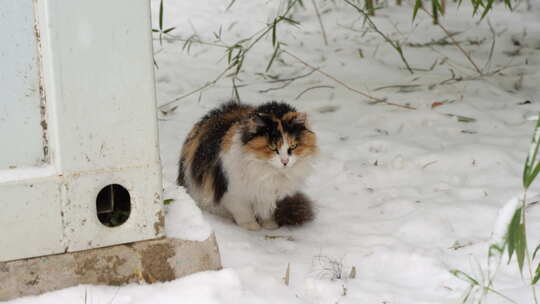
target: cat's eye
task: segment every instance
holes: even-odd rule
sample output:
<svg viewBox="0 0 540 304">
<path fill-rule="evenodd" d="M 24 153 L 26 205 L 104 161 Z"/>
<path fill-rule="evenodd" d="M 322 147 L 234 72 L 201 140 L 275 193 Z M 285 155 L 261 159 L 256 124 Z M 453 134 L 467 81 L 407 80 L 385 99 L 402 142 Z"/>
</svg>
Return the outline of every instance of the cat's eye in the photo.
<svg viewBox="0 0 540 304">
<path fill-rule="evenodd" d="M 297 144 L 296 143 L 291 145 L 290 144 L 290 149 L 293 150 L 297 148 Z"/>
<path fill-rule="evenodd" d="M 273 144 L 270 144 L 266 147 L 269 147 L 267 148 L 273 151 L 277 151 L 277 147 L 276 144 L 272 143 Z"/>
</svg>

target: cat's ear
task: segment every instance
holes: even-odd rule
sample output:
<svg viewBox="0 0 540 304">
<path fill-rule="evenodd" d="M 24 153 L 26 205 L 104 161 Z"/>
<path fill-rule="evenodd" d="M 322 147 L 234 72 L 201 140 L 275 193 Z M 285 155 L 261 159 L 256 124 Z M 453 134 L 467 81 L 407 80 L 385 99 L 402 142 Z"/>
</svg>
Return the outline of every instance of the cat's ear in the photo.
<svg viewBox="0 0 540 304">
<path fill-rule="evenodd" d="M 306 125 L 307 123 L 307 114 L 302 112 L 289 112 L 291 113 L 287 113 L 284 117 L 283 120 L 290 122 L 291 124 L 298 125 Z"/>
<path fill-rule="evenodd" d="M 296 124 L 302 125 L 306 125 L 307 121 L 307 114 L 302 112 L 296 112 L 296 114 L 292 120 L 293 123 Z"/>
<path fill-rule="evenodd" d="M 251 133 L 256 133 L 258 128 L 264 126 L 265 124 L 263 118 L 265 114 L 254 112 L 256 113 L 251 114 L 248 118 L 244 123 L 244 125 L 247 131 Z"/>
</svg>

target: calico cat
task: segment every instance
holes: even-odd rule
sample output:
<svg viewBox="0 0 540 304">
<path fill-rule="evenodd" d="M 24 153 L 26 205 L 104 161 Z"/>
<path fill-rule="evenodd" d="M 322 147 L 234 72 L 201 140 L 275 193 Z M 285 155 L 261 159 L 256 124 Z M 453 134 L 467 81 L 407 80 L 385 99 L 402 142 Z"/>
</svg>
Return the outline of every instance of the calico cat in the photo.
<svg viewBox="0 0 540 304">
<path fill-rule="evenodd" d="M 295 108 L 285 103 L 269 102 L 256 107 L 245 104 L 229 102 L 211 111 L 195 124 L 184 142 L 180 158 L 177 183 L 183 186 L 201 208 L 219 215 L 232 218 L 240 226 L 248 230 L 275 229 L 283 225 L 297 225 L 313 219 L 312 202 L 299 189 L 310 172 L 313 158 L 317 152 L 316 135 L 309 128 L 305 113 L 297 112 Z"/>
</svg>

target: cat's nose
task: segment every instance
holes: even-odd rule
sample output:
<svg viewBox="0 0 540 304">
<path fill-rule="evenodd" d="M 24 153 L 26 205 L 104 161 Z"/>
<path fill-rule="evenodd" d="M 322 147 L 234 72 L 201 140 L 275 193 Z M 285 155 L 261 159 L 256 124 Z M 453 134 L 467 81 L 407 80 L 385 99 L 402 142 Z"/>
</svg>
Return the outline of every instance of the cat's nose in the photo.
<svg viewBox="0 0 540 304">
<path fill-rule="evenodd" d="M 281 161 L 284 166 L 286 166 L 288 164 L 289 160 L 288 158 L 282 158 Z"/>
</svg>

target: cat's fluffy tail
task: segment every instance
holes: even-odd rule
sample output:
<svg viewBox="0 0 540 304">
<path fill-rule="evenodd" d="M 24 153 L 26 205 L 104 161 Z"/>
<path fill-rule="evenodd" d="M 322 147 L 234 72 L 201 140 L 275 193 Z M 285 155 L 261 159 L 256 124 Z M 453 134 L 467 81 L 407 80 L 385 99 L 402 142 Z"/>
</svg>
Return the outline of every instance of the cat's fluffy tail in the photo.
<svg viewBox="0 0 540 304">
<path fill-rule="evenodd" d="M 313 204 L 311 200 L 306 196 L 299 192 L 291 196 L 286 197 L 276 203 L 276 207 L 274 215 L 276 223 L 280 226 L 288 225 L 291 226 L 300 225 L 306 222 L 310 221 L 314 219 L 314 215 Z"/>
</svg>

